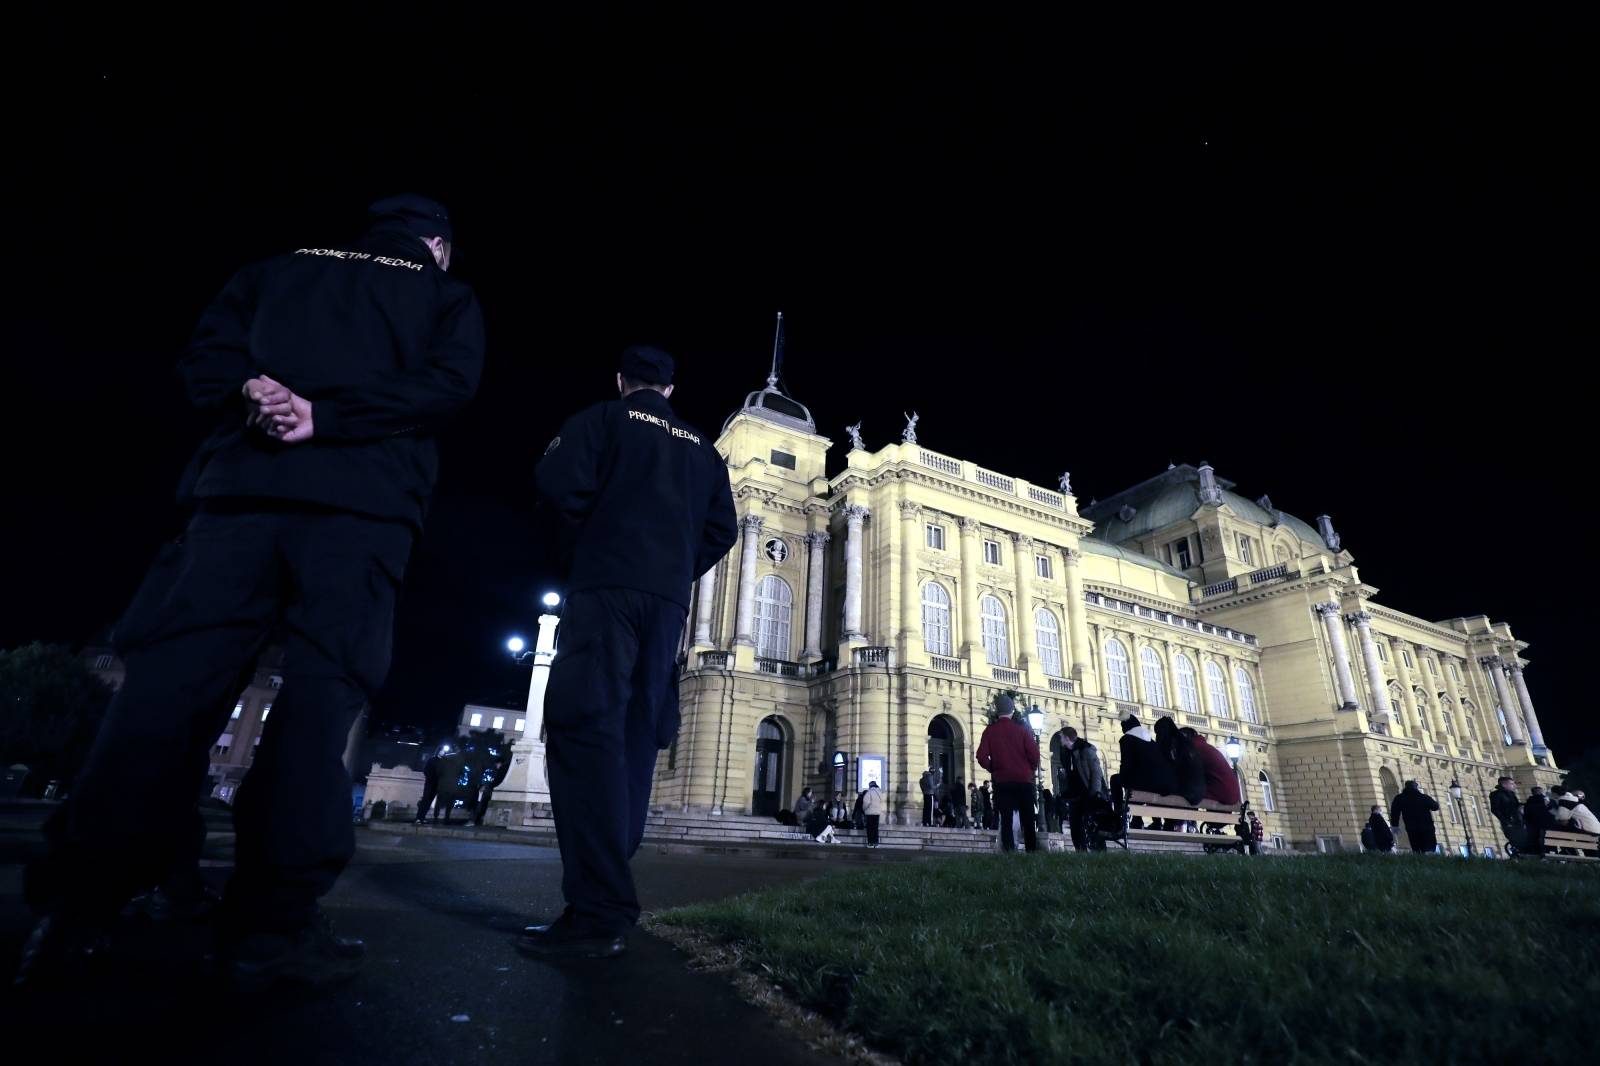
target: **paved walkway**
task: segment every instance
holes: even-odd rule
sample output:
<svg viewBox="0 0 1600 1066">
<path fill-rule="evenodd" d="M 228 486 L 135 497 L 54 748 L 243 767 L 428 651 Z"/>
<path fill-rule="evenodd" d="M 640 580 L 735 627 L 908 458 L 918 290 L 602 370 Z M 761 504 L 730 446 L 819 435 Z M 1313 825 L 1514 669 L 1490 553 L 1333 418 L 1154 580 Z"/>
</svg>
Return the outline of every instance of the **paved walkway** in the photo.
<svg viewBox="0 0 1600 1066">
<path fill-rule="evenodd" d="M 701 1066 L 759 1061 L 765 1066 L 809 1066 L 838 1061 L 810 1050 L 735 995 L 725 976 L 689 973 L 683 956 L 659 939 L 636 932 L 624 958 L 549 965 L 522 958 L 511 945 L 515 934 L 530 919 L 559 911 L 560 860 L 554 849 L 359 829 L 359 854 L 325 904 L 341 930 L 368 941 L 367 970 L 352 984 L 320 995 L 284 994 L 246 998 L 207 979 L 195 963 L 205 944 L 203 930 L 137 927 L 125 937 L 128 957 L 91 983 L 25 1002 L 4 989 L 4 1040 L 11 1048 L 36 1047 L 45 1061 L 74 1061 L 91 1048 L 171 1062 L 333 1064 L 690 1063 Z M 646 908 L 662 908 L 823 874 L 832 864 L 730 855 L 640 855 L 634 868 Z M 0 811 L 0 954 L 8 970 L 31 922 L 20 900 L 20 862 L 37 847 L 36 813 Z M 207 866 L 210 876 L 225 877 L 227 839 L 213 837 Z"/>
</svg>

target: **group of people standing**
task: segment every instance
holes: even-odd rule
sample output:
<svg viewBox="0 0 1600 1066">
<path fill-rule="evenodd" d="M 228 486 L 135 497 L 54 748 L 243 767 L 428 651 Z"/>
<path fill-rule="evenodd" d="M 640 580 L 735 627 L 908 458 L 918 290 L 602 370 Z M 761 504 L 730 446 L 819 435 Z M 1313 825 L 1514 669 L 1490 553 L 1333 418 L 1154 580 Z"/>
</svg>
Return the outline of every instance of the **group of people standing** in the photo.
<svg viewBox="0 0 1600 1066">
<path fill-rule="evenodd" d="M 1525 802 L 1517 796 L 1515 778 L 1502 775 L 1489 797 L 1490 811 L 1501 826 L 1510 855 L 1544 855 L 1544 834 L 1551 829 L 1593 833 L 1600 839 L 1600 821 L 1586 805 L 1584 790 L 1570 790 L 1558 785 L 1548 792 L 1541 786 L 1534 786 Z M 1361 837 L 1364 851 L 1394 852 L 1396 843 L 1394 827 L 1403 825 L 1412 852 L 1431 853 L 1439 850 L 1433 815 L 1440 809 L 1438 801 L 1422 791 L 1416 780 L 1409 780 L 1391 802 L 1387 821 L 1380 805 L 1374 805 Z"/>
</svg>

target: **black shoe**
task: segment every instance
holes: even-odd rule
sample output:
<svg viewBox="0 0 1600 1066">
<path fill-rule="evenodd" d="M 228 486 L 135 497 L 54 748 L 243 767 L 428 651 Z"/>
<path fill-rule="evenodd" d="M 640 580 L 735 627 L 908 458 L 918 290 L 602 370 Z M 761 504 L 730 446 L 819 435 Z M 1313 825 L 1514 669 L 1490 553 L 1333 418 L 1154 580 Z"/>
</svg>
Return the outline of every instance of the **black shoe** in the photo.
<svg viewBox="0 0 1600 1066">
<path fill-rule="evenodd" d="M 522 937 L 534 937 L 548 933 L 554 929 L 563 929 L 569 926 L 573 920 L 574 910 L 569 904 L 557 918 L 548 923 L 542 924 L 534 924 L 523 927 Z"/>
<path fill-rule="evenodd" d="M 358 939 L 338 937 L 326 915 L 321 914 L 310 924 L 293 932 L 248 932 L 228 945 L 220 954 L 225 971 L 243 986 L 295 985 L 320 988 L 351 979 L 360 971 L 366 952 L 364 943 Z"/>
<path fill-rule="evenodd" d="M 103 926 L 78 922 L 64 915 L 51 915 L 40 920 L 24 944 L 12 984 L 19 989 L 40 987 L 53 981 L 69 979 L 105 957 L 109 951 L 110 943 L 108 930 Z"/>
<path fill-rule="evenodd" d="M 517 940 L 517 950 L 539 957 L 549 959 L 570 958 L 607 958 L 619 956 L 626 950 L 626 938 L 623 932 L 586 929 L 575 923 L 569 910 L 549 926 L 528 926 Z"/>
<path fill-rule="evenodd" d="M 196 922 L 208 920 L 221 904 L 221 896 L 212 888 L 203 885 L 193 890 L 179 890 L 166 886 L 159 886 L 149 892 L 134 898 L 132 902 L 134 909 L 156 922 Z"/>
</svg>

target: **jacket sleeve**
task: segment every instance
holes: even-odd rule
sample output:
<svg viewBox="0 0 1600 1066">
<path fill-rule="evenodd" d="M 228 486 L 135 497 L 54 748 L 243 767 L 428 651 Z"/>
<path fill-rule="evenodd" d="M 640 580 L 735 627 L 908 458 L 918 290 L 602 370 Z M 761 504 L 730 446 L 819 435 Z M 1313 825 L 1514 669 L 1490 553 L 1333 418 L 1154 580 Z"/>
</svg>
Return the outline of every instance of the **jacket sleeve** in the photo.
<svg viewBox="0 0 1600 1066">
<path fill-rule="evenodd" d="M 605 453 L 604 405 L 595 405 L 569 418 L 538 464 L 535 472 L 536 486 L 541 502 L 553 509 L 565 539 L 580 529 L 589 516 L 600 487 L 601 467 Z"/>
<path fill-rule="evenodd" d="M 1427 797 L 1428 810 L 1436 812 L 1440 810 L 1440 806 L 1437 800 L 1430 796 Z"/>
<path fill-rule="evenodd" d="M 369 441 L 416 431 L 434 430 L 463 409 L 476 393 L 481 376 L 484 356 L 484 338 L 481 312 L 473 292 L 463 288 L 442 311 L 420 367 L 377 385 L 333 389 L 305 397 L 312 401 L 316 437 L 332 441 Z"/>
<path fill-rule="evenodd" d="M 1402 792 L 1395 796 L 1391 803 L 1389 811 L 1389 820 L 1391 824 L 1396 824 L 1399 815 L 1400 805 L 1400 801 L 1404 793 Z"/>
<path fill-rule="evenodd" d="M 990 731 L 986 729 L 981 739 L 977 754 L 977 761 L 983 769 L 993 770 L 993 757 L 990 742 Z"/>
<path fill-rule="evenodd" d="M 1041 767 L 1041 754 L 1037 740 L 1030 731 L 1025 731 L 1024 736 L 1032 769 L 1037 770 Z"/>
<path fill-rule="evenodd" d="M 712 485 L 702 538 L 695 564 L 694 576 L 696 580 L 716 565 L 719 560 L 729 552 L 738 541 L 738 523 L 725 464 L 717 454 L 711 479 Z"/>
<path fill-rule="evenodd" d="M 250 337 L 257 301 L 259 266 L 250 266 L 237 272 L 203 313 L 189 343 L 177 362 L 177 372 L 189 401 L 198 410 L 218 413 L 231 402 L 242 403 L 241 387 L 258 372 L 250 348 Z"/>
</svg>

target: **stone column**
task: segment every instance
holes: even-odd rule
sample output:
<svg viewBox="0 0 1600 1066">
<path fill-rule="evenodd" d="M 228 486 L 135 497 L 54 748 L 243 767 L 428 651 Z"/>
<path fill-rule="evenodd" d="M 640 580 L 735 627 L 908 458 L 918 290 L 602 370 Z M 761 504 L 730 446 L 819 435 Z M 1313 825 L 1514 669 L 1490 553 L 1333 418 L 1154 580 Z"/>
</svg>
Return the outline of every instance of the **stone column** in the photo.
<svg viewBox="0 0 1600 1066">
<path fill-rule="evenodd" d="M 1217 714 L 1206 671 L 1206 657 L 1204 651 L 1197 651 L 1196 662 L 1196 680 L 1203 711 L 1208 718 L 1217 718 L 1222 716 Z"/>
<path fill-rule="evenodd" d="M 1530 744 L 1534 751 L 1543 754 L 1548 753 L 1548 748 L 1544 740 L 1525 681 L 1523 664 L 1514 660 L 1507 668 L 1510 674 L 1525 717 Z"/>
<path fill-rule="evenodd" d="M 1409 734 L 1420 741 L 1424 730 L 1421 714 L 1416 704 L 1410 670 L 1406 665 L 1403 652 L 1410 647 L 1407 643 L 1396 638 L 1389 638 L 1390 650 L 1401 692 L 1402 705 L 1404 709 L 1406 725 Z"/>
<path fill-rule="evenodd" d="M 1486 656 L 1479 660 L 1491 681 L 1499 710 L 1504 713 L 1507 731 L 1511 734 L 1514 745 L 1521 745 L 1527 742 L 1516 707 L 1513 703 L 1505 678 L 1503 661 L 1497 656 Z"/>
<path fill-rule="evenodd" d="M 1019 664 L 1026 684 L 1033 686 L 1041 684 L 1042 673 L 1038 663 L 1037 636 L 1033 615 L 1031 590 L 1035 566 L 1034 539 L 1026 535 L 1012 534 L 1014 568 L 1017 592 L 1015 611 L 1021 657 Z"/>
<path fill-rule="evenodd" d="M 1440 667 L 1446 691 L 1456 711 L 1460 728 L 1459 747 L 1466 750 L 1471 745 L 1476 744 L 1481 747 L 1481 738 L 1477 735 L 1475 723 L 1472 723 L 1463 706 L 1459 688 L 1450 671 L 1454 659 L 1440 656 Z"/>
<path fill-rule="evenodd" d="M 1336 602 L 1327 602 L 1315 605 L 1314 610 L 1323 618 L 1338 681 L 1341 703 L 1340 710 L 1350 711 L 1359 709 L 1357 690 L 1351 668 L 1343 628 L 1340 605 Z"/>
<path fill-rule="evenodd" d="M 1078 694 L 1085 694 L 1085 681 L 1091 676 L 1091 660 L 1089 649 L 1086 609 L 1080 566 L 1082 551 L 1068 548 L 1063 550 L 1064 572 L 1066 588 L 1066 644 L 1070 649 L 1069 675 L 1077 680 Z"/>
<path fill-rule="evenodd" d="M 1247 723 L 1244 717 L 1242 703 L 1238 689 L 1235 671 L 1235 661 L 1229 656 L 1224 656 L 1222 666 L 1227 689 L 1230 699 L 1233 717 L 1237 721 L 1241 723 L 1241 730 Z"/>
<path fill-rule="evenodd" d="M 826 546 L 831 540 L 830 534 L 824 531 L 807 533 L 805 539 L 808 549 L 808 569 L 805 647 L 801 657 L 803 662 L 810 662 L 822 658 L 821 650 L 823 607 L 826 586 L 825 577 Z"/>
<path fill-rule="evenodd" d="M 1133 702 L 1141 704 L 1148 703 L 1140 661 L 1136 635 L 1131 633 L 1112 632 L 1109 636 L 1118 640 L 1124 644 L 1128 658 L 1128 666 Z"/>
<path fill-rule="evenodd" d="M 978 554 L 981 549 L 977 539 L 979 524 L 975 519 L 963 517 L 958 519 L 961 545 L 960 565 L 961 587 L 959 591 L 959 602 L 962 638 L 959 652 L 970 664 L 969 669 L 976 675 L 978 667 L 977 650 L 982 647 L 979 620 L 979 598 L 977 594 L 976 567 Z"/>
<path fill-rule="evenodd" d="M 866 507 L 854 504 L 847 504 L 843 511 L 847 524 L 846 557 L 845 628 L 844 641 L 865 641 L 862 629 L 863 557 L 862 539 L 864 518 L 870 513 Z"/>
<path fill-rule="evenodd" d="M 921 507 L 913 501 L 902 499 L 900 506 L 902 519 L 901 546 L 901 609 L 902 663 L 924 661 L 924 646 L 920 612 L 920 602 L 916 560 Z"/>
<path fill-rule="evenodd" d="M 741 519 L 743 533 L 735 644 L 739 646 L 753 647 L 754 600 L 759 536 L 764 524 L 763 516 L 748 514 Z"/>
<path fill-rule="evenodd" d="M 1445 743 L 1449 735 L 1445 727 L 1443 712 L 1438 699 L 1438 694 L 1433 685 L 1427 684 L 1425 679 L 1424 684 L 1427 718 L 1435 743 Z M 1430 675 L 1419 665 L 1418 677 L 1427 679 Z M 1417 660 L 1421 662 L 1420 653 Z"/>
<path fill-rule="evenodd" d="M 1370 627 L 1371 615 L 1364 611 L 1359 611 L 1348 618 L 1357 628 L 1368 678 L 1371 703 L 1371 716 L 1386 724 L 1392 724 L 1395 714 L 1388 698 L 1382 665 Z"/>
<path fill-rule="evenodd" d="M 1175 665 L 1176 650 L 1172 641 L 1168 640 L 1161 641 L 1170 708 L 1176 712 L 1182 710 L 1178 675 Z M 1182 713 L 1198 713 L 1186 711 Z"/>
<path fill-rule="evenodd" d="M 698 600 L 696 626 L 694 633 L 694 644 L 698 647 L 710 647 L 712 639 L 712 616 L 716 609 L 716 576 L 717 566 L 713 567 L 701 576 L 698 585 Z"/>
</svg>

